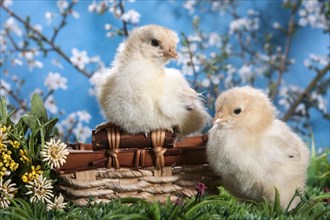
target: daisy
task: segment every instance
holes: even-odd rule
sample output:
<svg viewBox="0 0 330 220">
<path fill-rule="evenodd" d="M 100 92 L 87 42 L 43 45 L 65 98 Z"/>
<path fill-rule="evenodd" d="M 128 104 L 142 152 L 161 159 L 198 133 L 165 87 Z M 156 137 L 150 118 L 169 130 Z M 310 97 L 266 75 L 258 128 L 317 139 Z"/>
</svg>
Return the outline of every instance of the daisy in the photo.
<svg viewBox="0 0 330 220">
<path fill-rule="evenodd" d="M 66 162 L 67 155 L 69 154 L 68 150 L 66 149 L 67 145 L 59 140 L 58 139 L 57 143 L 55 139 L 51 139 L 48 143 L 47 141 L 44 148 L 40 153 L 43 159 L 43 161 L 45 161 L 50 165 L 51 169 L 56 168 L 58 168 Z"/>
<path fill-rule="evenodd" d="M 31 203 L 39 201 L 45 202 L 45 200 L 48 204 L 53 196 L 52 187 L 53 189 L 52 182 L 49 180 L 48 180 L 41 175 L 39 175 L 38 178 L 37 178 L 32 181 L 28 182 L 27 186 L 26 184 L 26 189 L 27 187 L 29 191 L 26 193 L 27 195 L 32 194 L 30 201 Z"/>
<path fill-rule="evenodd" d="M 67 204 L 67 203 L 64 202 L 64 198 L 61 193 L 59 196 L 54 198 L 54 202 L 50 201 L 47 205 L 47 210 L 57 210 L 64 209 Z"/>
<path fill-rule="evenodd" d="M 11 183 L 11 179 L 7 180 L 4 184 L 3 182 L 3 178 L 0 178 L 0 208 L 4 208 L 9 206 L 10 204 L 9 198 L 14 198 L 14 196 L 17 190 L 17 188 L 13 187 L 17 184 L 13 183 Z"/>
</svg>

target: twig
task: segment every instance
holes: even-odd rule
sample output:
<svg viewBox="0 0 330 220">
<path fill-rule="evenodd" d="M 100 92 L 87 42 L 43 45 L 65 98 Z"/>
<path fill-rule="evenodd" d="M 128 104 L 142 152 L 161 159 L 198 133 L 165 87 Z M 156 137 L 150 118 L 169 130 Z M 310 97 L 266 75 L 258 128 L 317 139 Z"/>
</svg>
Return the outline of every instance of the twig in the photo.
<svg viewBox="0 0 330 220">
<path fill-rule="evenodd" d="M 65 26 L 67 17 L 70 10 L 72 10 L 73 7 L 76 2 L 72 1 L 69 5 L 65 12 L 63 14 L 62 19 L 60 24 L 56 29 L 55 27 L 53 35 L 50 41 L 51 41 L 53 44 L 60 30 Z"/>
<path fill-rule="evenodd" d="M 6 29 L 5 32 L 13 46 L 14 46 L 14 50 L 21 51 L 22 49 L 17 45 L 12 36 Z"/>
<path fill-rule="evenodd" d="M 290 107 L 282 119 L 284 121 L 288 121 L 293 114 L 296 108 L 300 103 L 304 97 L 306 95 L 310 94 L 315 87 L 317 86 L 317 82 L 322 79 L 322 78 L 330 69 L 330 63 L 328 63 L 328 65 L 321 70 L 320 69 L 315 77 L 309 84 L 305 89 L 297 98 L 291 105 Z"/>
<path fill-rule="evenodd" d="M 25 112 L 27 109 L 27 107 L 24 101 L 25 100 L 20 99 L 18 96 L 13 93 L 13 91 L 9 90 L 5 87 L 1 85 L 0 86 L 1 90 L 2 89 L 8 94 L 19 104 L 20 108 L 24 110 Z"/>
<path fill-rule="evenodd" d="M 5 6 L 4 6 L 1 1 L 0 7 L 2 7 L 5 11 L 11 15 L 24 25 L 27 28 L 39 36 L 41 40 L 42 40 L 51 46 L 54 50 L 55 51 L 74 67 L 74 68 L 87 77 L 89 78 L 93 75 L 86 71 L 77 67 L 78 66 L 73 65 L 69 57 L 57 46 L 50 40 L 48 38 L 33 27 L 27 22 L 15 13 Z"/>
<path fill-rule="evenodd" d="M 191 67 L 192 67 L 194 77 L 193 82 L 193 86 L 195 86 L 197 82 L 197 75 L 198 75 L 196 70 L 194 61 L 193 60 L 193 54 L 190 47 L 190 43 L 187 36 L 185 35 L 182 36 L 185 38 L 185 41 L 187 44 L 188 53 Z"/>
</svg>

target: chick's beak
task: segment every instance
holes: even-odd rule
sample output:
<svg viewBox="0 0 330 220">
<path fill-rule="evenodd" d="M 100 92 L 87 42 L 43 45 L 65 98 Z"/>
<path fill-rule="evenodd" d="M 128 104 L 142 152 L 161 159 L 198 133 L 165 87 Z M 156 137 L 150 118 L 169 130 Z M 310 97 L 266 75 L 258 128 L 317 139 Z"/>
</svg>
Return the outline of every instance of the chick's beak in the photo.
<svg viewBox="0 0 330 220">
<path fill-rule="evenodd" d="M 212 122 L 214 123 L 212 124 L 220 124 L 224 121 L 223 116 L 221 112 L 218 112 L 215 116 Z"/>
<path fill-rule="evenodd" d="M 213 124 L 221 124 L 224 120 L 221 118 L 214 118 L 213 120 Z"/>
<path fill-rule="evenodd" d="M 169 50 L 164 50 L 164 56 L 165 56 L 176 59 L 178 56 L 178 55 L 175 49 L 167 49 Z"/>
</svg>

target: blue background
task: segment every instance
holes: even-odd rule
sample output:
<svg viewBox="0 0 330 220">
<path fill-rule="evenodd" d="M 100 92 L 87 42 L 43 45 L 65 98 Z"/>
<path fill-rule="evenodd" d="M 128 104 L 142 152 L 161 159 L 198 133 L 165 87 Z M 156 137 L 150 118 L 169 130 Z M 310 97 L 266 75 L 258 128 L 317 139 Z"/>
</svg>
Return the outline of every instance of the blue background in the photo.
<svg viewBox="0 0 330 220">
<path fill-rule="evenodd" d="M 51 64 L 51 59 L 58 57 L 55 53 L 50 53 L 44 61 L 44 68 L 29 72 L 25 66 L 11 69 L 10 65 L 5 65 L 9 72 L 27 80 L 21 91 L 21 94 L 30 94 L 37 86 L 46 91 L 44 81 L 49 72 L 58 72 L 68 79 L 68 89 L 55 91 L 55 98 L 59 109 L 65 109 L 65 113 L 69 113 L 84 109 L 91 114 L 92 120 L 89 125 L 93 128 L 103 121 L 100 110 L 94 97 L 87 94 L 90 86 L 89 79 L 83 76 L 65 61 L 61 61 L 64 69 L 58 69 Z M 69 16 L 68 23 L 60 33 L 56 42 L 66 54 L 71 55 L 71 48 L 88 51 L 89 57 L 99 55 L 108 66 L 114 57 L 115 51 L 122 38 L 108 38 L 105 34 L 104 25 L 108 23 L 120 28 L 121 22 L 109 13 L 102 15 L 88 12 L 87 8 L 91 1 L 80 1 L 74 8 L 80 15 L 79 20 Z M 290 70 L 291 74 L 286 74 L 285 78 L 288 83 L 294 83 L 304 88 L 315 75 L 315 72 L 308 70 L 303 64 L 304 60 L 312 53 L 325 56 L 329 53 L 329 36 L 320 30 L 316 30 L 309 27 L 299 29 L 293 38 L 293 42 L 289 57 L 296 59 Z M 125 4 L 125 10 L 134 9 L 141 14 L 139 26 L 153 23 L 165 26 L 179 33 L 183 32 L 187 35 L 193 33 L 192 16 L 182 7 L 183 1 L 170 2 L 166 1 L 139 1 Z M 240 1 L 239 14 L 246 15 L 246 11 L 251 8 L 261 12 L 261 24 L 266 28 L 272 28 L 272 24 L 276 21 L 282 24 L 288 21 L 289 11 L 281 9 L 281 1 Z M 10 8 L 23 17 L 30 15 L 32 24 L 41 24 L 44 28 L 43 33 L 49 37 L 52 33 L 51 26 L 47 26 L 44 11 L 50 11 L 58 13 L 56 1 L 14 1 L 14 3 Z M 329 146 L 329 121 L 324 120 L 318 112 L 312 111 L 311 123 L 317 146 L 324 147 Z M 206 33 L 215 31 L 221 33 L 228 30 L 228 25 L 231 20 L 228 16 L 222 16 L 197 12 L 201 20 L 201 26 Z M 285 45 L 285 36 L 278 34 L 276 38 L 279 45 Z M 1 9 L 1 26 L 8 16 Z M 329 112 L 329 87 L 326 99 Z M 66 116 L 62 114 L 61 119 Z M 176 65 L 172 61 L 171 65 Z"/>
</svg>

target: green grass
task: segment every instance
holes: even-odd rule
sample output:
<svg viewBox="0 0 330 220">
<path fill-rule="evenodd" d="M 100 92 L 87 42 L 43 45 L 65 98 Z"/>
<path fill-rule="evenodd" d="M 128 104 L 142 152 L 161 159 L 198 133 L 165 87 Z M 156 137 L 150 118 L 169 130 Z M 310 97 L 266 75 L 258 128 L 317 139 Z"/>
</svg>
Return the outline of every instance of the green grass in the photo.
<svg viewBox="0 0 330 220">
<path fill-rule="evenodd" d="M 30 219 L 77 219 L 84 218 L 84 220 L 121 219 L 153 219 L 157 220 L 166 219 L 221 219 L 225 218 L 230 219 L 330 219 L 330 204 L 324 200 L 330 198 L 330 193 L 325 193 L 321 188 L 313 187 L 308 187 L 304 193 L 297 192 L 295 196 L 300 196 L 302 200 L 295 209 L 288 211 L 280 208 L 277 195 L 274 203 L 266 201 L 258 203 L 250 201 L 240 201 L 230 195 L 227 191 L 220 187 L 219 190 L 219 195 L 207 195 L 200 198 L 195 198 L 186 199 L 180 204 L 173 203 L 168 200 L 166 204 L 154 203 L 149 203 L 141 199 L 133 198 L 128 198 L 113 200 L 108 203 L 91 204 L 92 202 L 84 207 L 80 207 L 70 204 L 64 210 L 56 211 L 47 211 L 46 206 L 42 203 L 36 203 L 31 205 L 23 200 L 19 199 L 12 201 L 12 206 L 8 208 L 0 210 L 0 219 L 17 219 L 21 220 Z"/>
<path fill-rule="evenodd" d="M 329 190 L 330 182 L 329 174 L 330 170 L 329 155 L 329 149 L 326 149 L 321 153 L 317 155 L 314 144 L 311 144 L 311 163 L 308 171 L 309 177 L 307 183 L 306 191 L 302 192 L 296 192 L 296 196 L 300 197 L 301 201 L 295 209 L 289 211 L 280 207 L 279 202 L 279 195 L 277 194 L 273 203 L 267 200 L 263 202 L 243 201 L 237 199 L 229 194 L 224 188 L 219 187 L 219 195 L 207 195 L 200 197 L 186 198 L 179 202 L 174 203 L 169 200 L 164 204 L 157 203 L 150 203 L 138 198 L 128 198 L 112 200 L 111 202 L 95 204 L 91 201 L 87 206 L 79 207 L 73 204 L 68 204 L 64 210 L 56 210 L 47 211 L 45 203 L 37 203 L 31 204 L 21 199 L 11 200 L 12 206 L 0 210 L 0 219 L 24 220 L 29 219 L 82 219 L 86 220 L 127 219 L 151 219 L 160 220 L 183 219 L 270 219 L 330 219 L 330 192 L 324 192 Z"/>
</svg>

